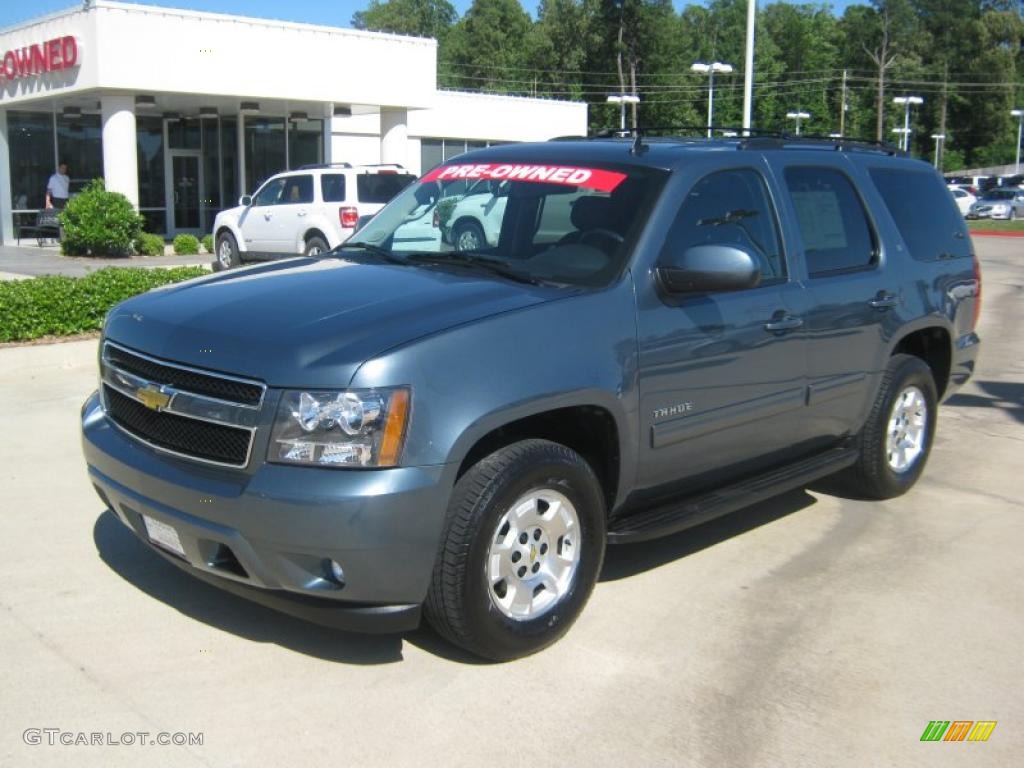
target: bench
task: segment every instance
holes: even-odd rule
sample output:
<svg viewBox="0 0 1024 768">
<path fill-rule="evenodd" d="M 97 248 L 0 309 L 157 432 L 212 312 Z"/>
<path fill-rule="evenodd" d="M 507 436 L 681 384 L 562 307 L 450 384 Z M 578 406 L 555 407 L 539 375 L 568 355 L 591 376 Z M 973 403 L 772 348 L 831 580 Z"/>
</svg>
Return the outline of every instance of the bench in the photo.
<svg viewBox="0 0 1024 768">
<path fill-rule="evenodd" d="M 46 209 L 38 211 L 34 226 L 18 226 L 16 236 L 19 246 L 21 238 L 28 236 L 35 237 L 39 246 L 43 245 L 45 240 L 49 238 L 59 240 L 61 235 L 61 227 L 57 217 L 60 212 L 56 209 Z"/>
</svg>

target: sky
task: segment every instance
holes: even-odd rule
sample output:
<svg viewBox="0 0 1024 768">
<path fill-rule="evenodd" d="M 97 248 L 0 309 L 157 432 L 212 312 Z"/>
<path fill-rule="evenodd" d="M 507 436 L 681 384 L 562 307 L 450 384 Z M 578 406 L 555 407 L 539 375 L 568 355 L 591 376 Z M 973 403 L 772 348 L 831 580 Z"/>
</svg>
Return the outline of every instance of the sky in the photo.
<svg viewBox="0 0 1024 768">
<path fill-rule="evenodd" d="M 196 10 L 292 21 L 322 24 L 329 26 L 349 26 L 352 14 L 368 6 L 371 0 L 294 0 L 287 2 L 280 0 L 160 0 L 135 0 L 138 4 L 159 5 Z M 30 3 L 21 3 L 14 0 L 0 0 L 0 30 L 38 16 L 80 5 L 76 0 L 34 0 Z M 839 14 L 849 5 L 854 4 L 855 0 L 823 0 Z M 519 0 L 527 11 L 533 15 L 540 0 Z M 460 15 L 466 11 L 472 0 L 452 0 Z M 672 0 L 677 9 L 690 4 L 684 0 Z M 772 0 L 759 0 L 762 5 Z"/>
</svg>

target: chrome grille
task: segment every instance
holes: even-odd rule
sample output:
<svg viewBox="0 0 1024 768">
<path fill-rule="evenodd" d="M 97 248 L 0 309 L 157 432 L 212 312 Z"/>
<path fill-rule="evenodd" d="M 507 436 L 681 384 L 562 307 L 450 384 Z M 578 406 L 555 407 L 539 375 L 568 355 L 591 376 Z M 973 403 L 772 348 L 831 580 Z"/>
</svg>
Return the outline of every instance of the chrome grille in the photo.
<svg viewBox="0 0 1024 768">
<path fill-rule="evenodd" d="M 124 348 L 111 342 L 105 342 L 101 358 L 101 373 L 103 402 L 108 418 L 123 431 L 158 450 L 202 462 L 241 468 L 248 464 L 265 386 L 260 383 L 191 368 L 175 363 L 155 359 Z"/>
</svg>

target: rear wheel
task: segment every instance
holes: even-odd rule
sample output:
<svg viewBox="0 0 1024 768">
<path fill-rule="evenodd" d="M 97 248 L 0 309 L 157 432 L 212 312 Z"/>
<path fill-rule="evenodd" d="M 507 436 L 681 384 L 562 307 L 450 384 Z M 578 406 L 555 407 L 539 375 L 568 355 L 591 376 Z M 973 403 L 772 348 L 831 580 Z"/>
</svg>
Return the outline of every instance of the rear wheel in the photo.
<svg viewBox="0 0 1024 768">
<path fill-rule="evenodd" d="M 502 449 L 476 463 L 456 484 L 446 519 L 442 542 L 425 607 L 427 619 L 444 638 L 484 658 L 506 660 L 534 653 L 559 639 L 569 628 L 588 599 L 602 566 L 605 544 L 605 510 L 601 486 L 589 465 L 576 453 L 563 445 L 541 440 L 525 440 Z"/>
<path fill-rule="evenodd" d="M 224 232 L 217 236 L 216 255 L 216 261 L 219 269 L 227 269 L 239 265 L 240 261 L 237 244 L 233 235 L 228 232 Z"/>
<path fill-rule="evenodd" d="M 911 355 L 897 354 L 890 358 L 874 405 L 860 436 L 860 456 L 850 473 L 850 479 L 856 483 L 857 490 L 873 498 L 882 499 L 898 496 L 909 490 L 921 475 L 929 455 L 935 430 L 937 411 L 937 392 L 931 369 L 922 359 Z"/>
<path fill-rule="evenodd" d="M 314 257 L 326 252 L 329 250 L 328 244 L 326 242 L 321 236 L 311 236 L 306 241 L 304 255 Z"/>
<path fill-rule="evenodd" d="M 458 223 L 454 228 L 452 240 L 456 251 L 476 251 L 486 246 L 486 241 L 484 233 L 480 225 L 471 220 L 467 220 Z"/>
</svg>

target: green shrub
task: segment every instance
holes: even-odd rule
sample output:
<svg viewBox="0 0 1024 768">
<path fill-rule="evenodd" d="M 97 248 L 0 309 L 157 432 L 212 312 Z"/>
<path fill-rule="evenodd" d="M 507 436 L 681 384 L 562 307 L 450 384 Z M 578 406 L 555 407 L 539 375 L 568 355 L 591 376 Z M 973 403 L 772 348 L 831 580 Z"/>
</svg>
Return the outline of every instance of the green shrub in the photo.
<svg viewBox="0 0 1024 768">
<path fill-rule="evenodd" d="M 173 249 L 176 255 L 195 255 L 199 253 L 199 241 L 194 235 L 186 234 L 178 234 L 173 240 Z"/>
<path fill-rule="evenodd" d="M 179 267 L 170 269 L 124 268 L 111 267 L 99 270 L 80 278 L 52 275 L 23 280 L 0 281 L 0 342 L 28 340 L 50 335 L 68 335 L 100 329 L 108 310 L 120 301 L 159 286 L 208 274 L 203 267 Z"/>
<path fill-rule="evenodd" d="M 207 234 L 202 237 L 201 242 L 203 248 L 206 253 L 210 254 L 214 254 L 214 239 L 212 234 Z"/>
<path fill-rule="evenodd" d="M 164 241 L 162 237 L 158 235 L 146 233 L 141 233 L 137 239 L 135 245 L 135 249 L 137 253 L 147 256 L 159 256 L 164 254 Z"/>
<path fill-rule="evenodd" d="M 143 220 L 125 196 L 119 193 L 106 190 L 102 179 L 93 179 L 83 191 L 71 199 L 58 217 L 65 233 L 61 242 L 62 252 L 67 255 L 111 256 L 126 256 L 131 254 L 133 245 L 141 233 Z"/>
</svg>

